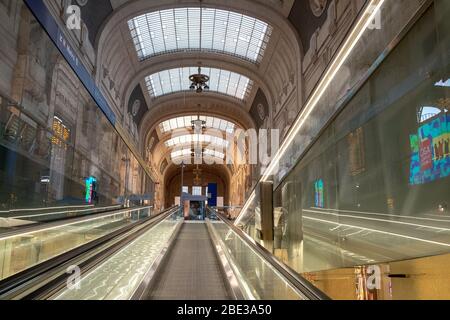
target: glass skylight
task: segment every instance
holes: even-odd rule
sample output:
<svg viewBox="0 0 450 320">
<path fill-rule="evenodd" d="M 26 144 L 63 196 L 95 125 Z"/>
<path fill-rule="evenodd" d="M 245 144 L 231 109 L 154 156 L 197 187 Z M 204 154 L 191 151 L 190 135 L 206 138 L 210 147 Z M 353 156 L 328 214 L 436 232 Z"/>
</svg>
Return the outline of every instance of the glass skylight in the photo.
<svg viewBox="0 0 450 320">
<path fill-rule="evenodd" d="M 191 195 L 196 196 L 202 196 L 202 187 L 200 186 L 193 186 L 192 191 L 193 189 L 193 194 Z"/>
<path fill-rule="evenodd" d="M 240 57 L 256 63 L 261 62 L 272 32 L 272 27 L 265 22 L 239 13 L 211 8 L 175 8 L 143 14 L 128 21 L 129 28 L 135 45 L 138 56 L 141 61 L 153 56 L 170 52 L 185 51 L 204 51 L 224 53 Z"/>
<path fill-rule="evenodd" d="M 183 157 L 191 157 L 192 153 L 192 150 L 190 149 L 183 149 L 185 150 L 180 150 L 172 152 L 171 154 L 171 158 L 173 159 Z"/>
<path fill-rule="evenodd" d="M 189 158 L 193 157 L 193 153 L 191 149 L 185 149 L 181 150 L 175 151 L 171 153 L 171 159 L 185 158 Z M 202 154 L 204 158 L 210 158 L 225 159 L 225 154 L 221 152 L 215 151 L 216 150 L 205 149 Z"/>
<path fill-rule="evenodd" d="M 211 157 L 223 159 L 225 158 L 225 154 L 221 152 L 214 150 L 206 149 L 203 154 L 206 157 Z"/>
<path fill-rule="evenodd" d="M 176 146 L 180 146 L 184 145 L 189 144 L 199 143 L 212 145 L 223 148 L 228 148 L 229 142 L 219 137 L 208 135 L 185 135 L 183 136 L 176 137 L 169 140 L 165 143 L 167 148 L 172 148 Z"/>
<path fill-rule="evenodd" d="M 435 86 L 440 87 L 450 87 L 450 78 L 446 80 L 441 80 L 435 84 Z"/>
<path fill-rule="evenodd" d="M 225 120 L 219 118 L 207 116 L 187 116 L 175 118 L 165 121 L 160 124 L 160 129 L 163 134 L 179 129 L 192 128 L 192 121 L 199 119 L 205 122 L 206 128 L 216 129 L 230 133 L 233 133 L 235 128 L 235 124 Z"/>
<path fill-rule="evenodd" d="M 184 68 L 180 68 L 165 70 L 149 76 L 145 78 L 150 95 L 155 98 L 173 93 L 184 91 L 189 91 L 191 83 L 189 79 L 190 75 L 198 73 L 198 67 L 186 67 Z M 242 75 L 232 72 L 220 69 L 210 68 L 202 68 L 201 73 L 207 75 L 211 78 L 208 84 L 210 88 L 209 91 L 216 92 L 234 97 L 241 100 L 245 100 L 252 87 L 253 83 L 250 79 Z"/>
<path fill-rule="evenodd" d="M 439 108 L 431 106 L 425 106 L 421 108 L 418 116 L 419 118 L 419 123 L 421 123 L 425 122 L 430 119 L 442 113 L 444 111 Z"/>
</svg>

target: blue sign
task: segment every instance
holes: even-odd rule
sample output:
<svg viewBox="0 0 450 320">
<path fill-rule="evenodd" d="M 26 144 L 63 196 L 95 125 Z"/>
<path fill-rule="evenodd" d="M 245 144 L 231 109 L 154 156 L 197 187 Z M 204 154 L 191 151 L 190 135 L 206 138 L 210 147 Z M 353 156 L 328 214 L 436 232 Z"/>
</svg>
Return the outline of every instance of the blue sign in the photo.
<svg viewBox="0 0 450 320">
<path fill-rule="evenodd" d="M 85 199 L 86 203 L 91 204 L 93 201 L 95 196 L 96 188 L 96 182 L 97 182 L 96 178 L 92 177 L 90 177 L 85 179 Z"/>
<path fill-rule="evenodd" d="M 96 85 L 91 75 L 80 61 L 80 60 L 75 51 L 69 42 L 46 6 L 43 0 L 24 0 L 24 1 L 38 21 L 46 31 L 51 39 L 64 57 L 94 100 L 110 122 L 114 126 L 116 121 L 116 117 L 104 96 Z"/>
<path fill-rule="evenodd" d="M 208 206 L 211 207 L 217 207 L 217 197 L 218 199 L 217 184 L 215 183 L 211 183 L 209 184 L 208 185 Z"/>
</svg>

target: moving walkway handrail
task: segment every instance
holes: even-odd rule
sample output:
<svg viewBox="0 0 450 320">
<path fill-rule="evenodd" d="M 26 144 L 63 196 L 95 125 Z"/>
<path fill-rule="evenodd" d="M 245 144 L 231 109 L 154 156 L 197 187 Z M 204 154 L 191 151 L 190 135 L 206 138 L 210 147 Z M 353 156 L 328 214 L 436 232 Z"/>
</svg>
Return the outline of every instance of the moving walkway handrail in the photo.
<svg viewBox="0 0 450 320">
<path fill-rule="evenodd" d="M 171 207 L 154 216 L 149 217 L 133 224 L 128 225 L 104 236 L 80 246 L 25 270 L 12 276 L 0 281 L 0 300 L 13 299 L 32 287 L 42 284 L 36 291 L 44 287 L 48 289 L 49 284 L 44 282 L 45 278 L 49 277 L 47 273 L 57 268 L 65 265 L 82 255 L 87 254 L 104 245 L 116 238 L 121 236 L 140 226 L 147 224 L 151 227 L 175 213 L 178 207 Z M 70 276 L 64 273 L 56 278 L 58 279 L 52 279 L 50 283 L 61 282 L 61 278 L 66 278 Z M 25 297 L 30 297 L 30 294 Z M 137 210 L 135 207 L 133 210 Z M 146 207 L 141 207 L 141 209 Z"/>
<path fill-rule="evenodd" d="M 304 296 L 310 300 L 330 300 L 330 298 L 324 293 L 305 279 L 292 269 L 280 261 L 269 252 L 246 233 L 217 211 L 211 208 L 207 208 L 241 238 L 248 245 L 259 254 L 273 267 L 289 281 L 291 285 L 301 292 Z"/>
</svg>

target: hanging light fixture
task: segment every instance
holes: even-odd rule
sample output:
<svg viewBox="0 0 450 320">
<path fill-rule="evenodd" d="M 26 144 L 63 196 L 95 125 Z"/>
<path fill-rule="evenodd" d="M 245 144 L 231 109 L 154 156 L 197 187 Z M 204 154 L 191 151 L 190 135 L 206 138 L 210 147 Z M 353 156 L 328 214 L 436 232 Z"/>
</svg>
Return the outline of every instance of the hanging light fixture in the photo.
<svg viewBox="0 0 450 320">
<path fill-rule="evenodd" d="M 197 164 L 196 168 L 193 172 L 195 176 L 194 181 L 194 185 L 199 186 L 203 185 L 202 184 L 202 177 L 201 179 L 202 173 L 202 168 L 201 170 L 198 164 Z"/>
<path fill-rule="evenodd" d="M 200 119 L 200 116 L 198 116 L 198 118 L 194 120 L 191 121 L 192 125 L 192 129 L 194 132 L 194 134 L 202 134 L 206 129 L 206 121 Z"/>
<path fill-rule="evenodd" d="M 201 73 L 201 67 L 199 67 L 198 70 L 198 74 L 194 74 L 189 77 L 191 84 L 190 89 L 194 91 L 194 90 L 198 93 L 202 93 L 202 92 L 210 89 L 207 83 L 209 82 L 210 78 L 210 77 L 206 75 Z"/>
<path fill-rule="evenodd" d="M 206 122 L 201 120 L 199 115 L 198 119 L 192 121 L 192 128 L 194 131 L 194 133 L 197 137 L 197 139 L 194 146 L 193 152 L 193 156 L 195 160 L 195 163 L 201 162 L 203 157 L 204 150 L 203 150 L 201 141 L 200 137 L 202 136 L 204 131 L 206 128 Z"/>
<path fill-rule="evenodd" d="M 201 93 L 210 89 L 208 83 L 210 79 L 210 77 L 204 74 L 202 74 L 201 69 L 200 63 L 199 62 L 198 73 L 194 74 L 189 77 L 191 84 L 190 88 L 193 92 L 194 90 L 198 93 Z M 202 0 L 200 0 L 200 49 L 202 46 L 202 31 L 203 13 Z"/>
</svg>

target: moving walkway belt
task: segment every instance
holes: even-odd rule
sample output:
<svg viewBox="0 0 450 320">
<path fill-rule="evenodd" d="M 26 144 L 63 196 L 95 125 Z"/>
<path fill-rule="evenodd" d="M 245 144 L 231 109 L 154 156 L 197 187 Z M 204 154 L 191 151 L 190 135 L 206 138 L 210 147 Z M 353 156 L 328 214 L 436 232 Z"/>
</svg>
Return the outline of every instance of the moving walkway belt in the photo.
<svg viewBox="0 0 450 320">
<path fill-rule="evenodd" d="M 165 300 L 201 300 L 228 299 L 232 300 L 261 299 L 265 300 L 278 299 L 329 300 L 327 296 L 314 286 L 291 269 L 280 262 L 271 254 L 247 235 L 218 213 L 211 210 L 211 215 L 219 218 L 218 224 L 208 219 L 205 223 L 184 223 L 178 232 L 173 235 L 173 240 L 163 254 L 163 258 L 152 266 L 154 269 L 150 280 L 144 282 L 147 287 L 138 291 L 133 297 L 134 299 Z M 232 239 L 234 235 L 238 247 L 247 247 L 249 251 L 243 252 L 233 252 L 233 241 L 228 248 L 225 241 Z M 255 260 L 257 265 L 239 266 L 239 256 L 246 256 L 248 252 L 250 256 L 248 260 Z M 226 236 L 221 238 L 216 228 L 223 229 Z M 246 282 L 246 278 L 251 277 L 252 281 Z M 255 270 L 262 265 L 261 269 Z M 269 275 L 266 279 L 264 274 Z"/>
<path fill-rule="evenodd" d="M 149 300 L 232 300 L 233 298 L 217 257 L 205 223 L 184 223 L 170 251 L 166 253 L 166 257 L 164 262 L 162 262 L 152 282 L 143 298 Z"/>
<path fill-rule="evenodd" d="M 288 267 L 277 260 L 274 256 L 225 218 L 212 210 L 212 216 L 218 216 L 219 221 L 215 223 L 207 220 L 206 224 L 180 224 L 167 243 L 166 248 L 160 252 L 161 258 L 151 265 L 154 270 L 149 270 L 146 277 L 132 296 L 132 299 L 243 299 L 281 299 L 286 298 L 310 300 L 320 300 L 329 299 L 323 293 Z M 45 263 L 0 283 L 0 299 L 47 299 L 58 295 L 65 290 L 69 275 L 65 273 L 68 266 L 78 265 L 84 274 L 97 271 L 98 267 L 117 256 L 119 251 L 141 236 L 150 232 L 156 225 L 174 215 L 178 207 L 164 212 L 157 217 L 148 219 L 137 225 L 129 226 Z M 257 265 L 237 266 L 240 255 L 245 257 L 248 253 Z M 233 252 L 232 245 L 237 243 L 237 247 L 245 247 L 246 252 Z M 286 294 L 280 295 L 276 289 L 284 289 Z M 251 282 L 243 283 L 250 273 Z M 207 286 L 202 286 L 197 282 L 203 282 Z M 185 288 L 179 287 L 184 282 Z M 127 249 L 120 252 L 126 253 Z"/>
</svg>

